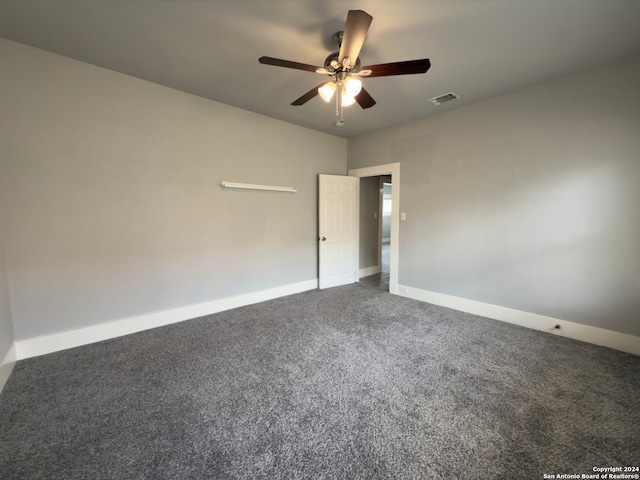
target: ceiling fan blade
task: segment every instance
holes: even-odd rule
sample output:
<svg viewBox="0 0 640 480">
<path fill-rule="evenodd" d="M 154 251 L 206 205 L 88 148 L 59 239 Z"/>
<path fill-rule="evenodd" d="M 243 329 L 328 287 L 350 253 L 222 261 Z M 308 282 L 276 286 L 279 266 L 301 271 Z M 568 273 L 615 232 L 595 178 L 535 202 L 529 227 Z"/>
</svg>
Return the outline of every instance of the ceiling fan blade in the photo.
<svg viewBox="0 0 640 480">
<path fill-rule="evenodd" d="M 266 56 L 259 57 L 259 62 L 262 64 L 270 65 L 289 68 L 308 71 L 315 73 L 318 67 L 310 65 L 297 62 L 280 59 Z"/>
<path fill-rule="evenodd" d="M 426 73 L 431 65 L 429 59 L 418 59 L 420 60 L 415 60 L 373 65 L 362 67 L 361 70 L 371 70 L 371 73 L 366 77 L 375 77 L 399 75 Z"/>
<path fill-rule="evenodd" d="M 295 106 L 299 106 L 304 104 L 313 98 L 317 95 L 319 94 L 318 89 L 324 85 L 329 82 L 325 82 L 321 84 L 320 84 L 307 92 L 290 104 Z"/>
<path fill-rule="evenodd" d="M 370 108 L 376 104 L 376 102 L 370 94 L 363 88 L 359 92 L 355 97 L 355 99 L 360 106 L 364 109 Z"/>
<path fill-rule="evenodd" d="M 350 59 L 351 65 L 355 64 L 363 44 L 373 17 L 361 10 L 349 10 L 345 26 L 339 54 L 339 61 L 342 66 L 344 59 L 348 57 Z"/>
</svg>

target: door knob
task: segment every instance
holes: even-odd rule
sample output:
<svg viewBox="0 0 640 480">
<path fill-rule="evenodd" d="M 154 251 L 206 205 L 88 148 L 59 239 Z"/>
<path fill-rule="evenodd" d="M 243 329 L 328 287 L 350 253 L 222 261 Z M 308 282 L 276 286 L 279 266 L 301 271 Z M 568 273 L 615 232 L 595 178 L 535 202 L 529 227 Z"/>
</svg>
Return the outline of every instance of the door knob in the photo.
<svg viewBox="0 0 640 480">
<path fill-rule="evenodd" d="M 321 241 L 326 241 L 326 237 L 322 236 L 324 237 L 321 237 Z"/>
</svg>

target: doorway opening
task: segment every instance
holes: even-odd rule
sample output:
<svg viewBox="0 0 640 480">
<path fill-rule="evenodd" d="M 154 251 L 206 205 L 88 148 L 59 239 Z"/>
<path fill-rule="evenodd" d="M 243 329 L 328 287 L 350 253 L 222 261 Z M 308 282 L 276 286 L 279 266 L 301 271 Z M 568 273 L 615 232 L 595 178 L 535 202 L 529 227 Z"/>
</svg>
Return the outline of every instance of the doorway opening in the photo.
<svg viewBox="0 0 640 480">
<path fill-rule="evenodd" d="M 390 266 L 390 259 L 392 199 L 392 184 L 390 175 L 374 177 L 365 177 L 360 179 L 360 202 L 359 209 L 360 213 L 359 224 L 359 281 L 375 286 L 389 292 Z"/>
<path fill-rule="evenodd" d="M 367 182 L 371 188 L 371 182 L 376 182 L 378 195 L 376 234 L 364 232 L 361 236 L 360 246 L 369 245 L 369 252 L 372 247 L 370 242 L 375 242 L 377 253 L 377 265 L 362 265 L 363 268 L 359 268 L 360 276 L 378 283 L 391 293 L 397 294 L 398 284 L 398 256 L 399 227 L 400 163 L 394 163 L 376 166 L 349 170 L 348 175 L 361 178 L 361 187 L 365 187 Z M 368 212 L 361 207 L 361 219 L 367 218 L 371 219 L 372 211 Z M 366 250 L 361 252 L 360 259 L 366 259 Z M 385 183 L 390 184 L 387 190 L 387 196 L 385 200 Z M 380 274 L 379 279 L 371 276 Z M 388 231 L 383 229 L 388 225 Z M 385 221 L 385 210 L 387 214 Z"/>
<path fill-rule="evenodd" d="M 380 179 L 381 187 L 380 191 L 381 203 L 379 228 L 380 232 L 379 239 L 379 262 L 381 269 L 379 282 L 381 286 L 386 286 L 387 292 L 389 288 L 389 277 L 390 271 L 389 267 L 391 236 L 391 215 L 393 210 L 392 193 L 392 180 L 391 176 L 382 176 Z"/>
</svg>

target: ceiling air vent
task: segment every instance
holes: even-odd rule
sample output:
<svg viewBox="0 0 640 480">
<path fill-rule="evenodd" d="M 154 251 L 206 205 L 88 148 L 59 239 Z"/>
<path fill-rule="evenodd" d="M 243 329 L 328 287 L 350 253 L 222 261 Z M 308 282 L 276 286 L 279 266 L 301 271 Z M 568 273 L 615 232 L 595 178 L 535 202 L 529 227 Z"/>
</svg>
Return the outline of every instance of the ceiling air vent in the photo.
<svg viewBox="0 0 640 480">
<path fill-rule="evenodd" d="M 429 101 L 436 105 L 438 105 L 452 101 L 458 99 L 459 97 L 458 95 L 452 92 L 450 92 L 443 95 L 442 95 L 429 99 Z"/>
</svg>

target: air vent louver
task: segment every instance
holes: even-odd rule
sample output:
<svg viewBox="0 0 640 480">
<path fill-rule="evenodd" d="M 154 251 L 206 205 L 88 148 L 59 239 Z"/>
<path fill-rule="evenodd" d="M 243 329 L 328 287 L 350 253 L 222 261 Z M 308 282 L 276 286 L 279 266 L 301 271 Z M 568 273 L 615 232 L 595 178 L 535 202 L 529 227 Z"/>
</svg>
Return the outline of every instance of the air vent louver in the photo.
<svg viewBox="0 0 640 480">
<path fill-rule="evenodd" d="M 452 92 L 450 92 L 443 95 L 442 95 L 429 99 L 430 102 L 436 105 L 438 105 L 452 101 L 458 99 L 459 97 L 458 95 Z"/>
</svg>

